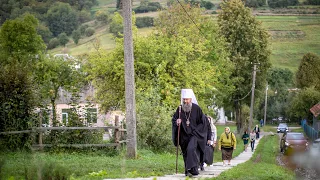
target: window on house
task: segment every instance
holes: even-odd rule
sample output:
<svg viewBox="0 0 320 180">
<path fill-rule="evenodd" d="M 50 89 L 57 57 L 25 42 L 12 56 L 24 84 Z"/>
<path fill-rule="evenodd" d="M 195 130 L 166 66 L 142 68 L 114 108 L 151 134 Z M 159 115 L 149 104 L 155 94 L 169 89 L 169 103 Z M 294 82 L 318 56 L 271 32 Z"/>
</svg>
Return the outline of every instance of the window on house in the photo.
<svg viewBox="0 0 320 180">
<path fill-rule="evenodd" d="M 97 123 L 97 108 L 87 108 L 87 122 L 90 123 Z"/>
<path fill-rule="evenodd" d="M 70 110 L 68 109 L 62 109 L 62 123 L 65 125 L 67 125 L 68 121 L 68 115 Z"/>
</svg>

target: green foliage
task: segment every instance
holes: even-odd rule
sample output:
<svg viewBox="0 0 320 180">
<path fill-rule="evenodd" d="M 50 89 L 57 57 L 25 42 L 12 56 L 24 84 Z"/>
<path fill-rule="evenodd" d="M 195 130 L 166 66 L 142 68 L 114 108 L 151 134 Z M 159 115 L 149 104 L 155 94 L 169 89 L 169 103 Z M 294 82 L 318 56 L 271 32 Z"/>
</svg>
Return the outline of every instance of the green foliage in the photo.
<svg viewBox="0 0 320 180">
<path fill-rule="evenodd" d="M 205 9 L 209 10 L 213 8 L 215 6 L 212 2 L 208 1 L 201 0 L 200 7 L 204 7 Z"/>
<path fill-rule="evenodd" d="M 154 25 L 154 19 L 155 18 L 146 16 L 144 17 L 137 17 L 136 20 L 136 25 L 138 28 L 151 27 Z"/>
<path fill-rule="evenodd" d="M 153 12 L 159 10 L 163 9 L 162 8 L 161 4 L 158 2 L 154 2 L 142 1 L 138 7 L 133 9 L 134 12 L 137 13 L 142 13 Z"/>
<path fill-rule="evenodd" d="M 80 37 L 81 39 L 81 34 L 80 30 L 76 30 L 74 31 L 73 31 L 72 35 L 73 41 L 74 39 L 75 44 L 78 44 Z"/>
<path fill-rule="evenodd" d="M 25 168 L 25 176 L 26 180 L 49 179 L 69 179 L 69 177 L 71 174 L 71 172 L 67 170 L 65 166 L 54 162 L 44 162 L 40 160 L 32 160 L 35 161 L 41 161 L 39 162 L 35 162 L 31 163 L 31 165 Z"/>
<path fill-rule="evenodd" d="M 37 28 L 37 32 L 40 36 L 41 35 L 43 41 L 44 41 L 47 45 L 53 36 L 51 32 L 48 27 L 41 24 L 41 26 L 40 24 Z"/>
<path fill-rule="evenodd" d="M 183 9 L 178 6 L 172 6 L 171 13 L 175 13 L 175 19 L 168 19 L 169 14 L 165 12 L 161 14 L 158 23 L 157 29 L 161 30 L 157 34 L 153 34 L 147 37 L 135 37 L 134 42 L 136 89 L 137 93 L 148 92 L 157 85 L 159 85 L 157 94 L 161 96 L 161 104 L 171 108 L 177 106 L 180 102 L 180 89 L 188 87 L 193 88 L 197 95 L 201 107 L 207 112 L 206 108 L 208 104 L 213 103 L 212 97 L 216 92 L 214 88 L 228 92 L 227 88 L 228 84 L 227 80 L 229 75 L 228 71 L 230 64 L 227 58 L 227 53 L 223 46 L 223 39 L 219 38 L 216 27 L 209 20 L 202 17 L 200 9 L 192 9 L 195 13 L 202 24 L 204 29 L 208 29 L 208 36 L 208 40 L 200 36 L 200 33 L 196 26 L 188 24 L 184 24 L 185 18 L 182 13 Z M 115 50 L 108 54 L 106 54 L 101 51 L 90 56 L 88 64 L 89 79 L 93 81 L 96 88 L 97 86 L 97 96 L 105 110 L 112 108 L 124 108 L 124 87 L 123 44 L 122 39 L 119 39 Z"/>
<path fill-rule="evenodd" d="M 52 49 L 55 48 L 60 45 L 59 39 L 57 38 L 52 38 L 52 40 L 51 38 L 47 47 L 48 49 Z"/>
<path fill-rule="evenodd" d="M 67 33 L 62 33 L 58 35 L 59 44 L 63 46 L 65 46 L 69 41 L 69 39 L 67 35 L 65 34 Z"/>
<path fill-rule="evenodd" d="M 42 39 L 37 33 L 36 28 L 38 25 L 38 21 L 33 15 L 27 14 L 21 18 L 13 20 L 9 20 L 4 23 L 1 28 L 0 33 L 0 43 L 1 47 L 0 50 L 1 56 L 9 56 L 17 58 L 16 60 L 21 61 L 23 59 L 22 56 L 33 56 L 40 54 L 45 51 L 45 45 Z M 31 57 L 32 60 L 35 57 Z"/>
<path fill-rule="evenodd" d="M 81 35 L 85 35 L 85 31 L 89 26 L 86 24 L 82 24 L 84 25 L 81 25 L 79 29 L 80 29 L 80 31 Z"/>
<path fill-rule="evenodd" d="M 310 113 L 310 108 L 317 104 L 319 101 L 320 103 L 320 92 L 317 90 L 313 88 L 306 88 L 304 89 L 299 91 L 292 99 L 288 104 L 289 104 L 289 109 L 288 109 L 291 121 L 298 122 L 305 118 L 305 119 L 309 120 L 313 120 L 311 111 Z"/>
<path fill-rule="evenodd" d="M 165 106 L 161 104 L 161 98 L 159 94 L 157 89 L 151 89 L 150 92 L 139 92 L 137 96 L 138 101 L 137 104 L 137 137 L 138 145 L 143 148 L 149 148 L 155 151 L 161 152 L 168 151 L 172 147 L 171 132 L 171 123 L 170 119 L 172 118 L 169 110 Z"/>
<path fill-rule="evenodd" d="M 79 23 L 82 23 L 80 24 L 90 21 L 92 19 L 91 16 L 90 12 L 86 11 L 87 10 L 83 10 L 78 12 Z"/>
<path fill-rule="evenodd" d="M 81 69 L 76 68 L 79 63 L 77 60 L 70 58 L 64 59 L 60 57 L 52 58 L 54 57 L 48 57 L 42 61 L 37 64 L 36 77 L 36 81 L 39 85 L 39 96 L 44 101 L 39 103 L 40 104 L 46 105 L 48 100 L 50 101 L 52 109 L 53 117 L 53 125 L 55 126 L 57 125 L 56 118 L 55 106 L 55 102 L 58 97 L 58 93 L 60 88 L 62 88 L 67 91 L 71 93 L 75 93 L 79 92 L 83 85 L 83 74 L 81 73 Z"/>
<path fill-rule="evenodd" d="M 122 33 L 123 35 L 123 19 L 121 15 L 117 12 L 115 12 L 112 18 L 110 25 L 109 30 L 113 35 L 117 37 L 121 36 Z"/>
<path fill-rule="evenodd" d="M 320 5 L 320 0 L 306 0 L 306 4 L 313 5 Z"/>
<path fill-rule="evenodd" d="M 270 119 L 281 116 L 288 117 L 286 110 L 288 106 L 289 99 L 290 97 L 288 89 L 293 87 L 293 73 L 288 69 L 276 68 L 272 67 L 274 68 L 269 69 L 267 78 L 268 86 L 267 115 L 267 119 Z M 259 115 L 257 116 L 263 117 L 264 115 L 264 109 L 265 103 L 263 100 L 260 104 L 261 109 L 260 107 Z"/>
<path fill-rule="evenodd" d="M 289 6 L 294 6 L 299 4 L 299 1 L 297 0 L 269 0 L 268 3 L 269 7 L 274 8 L 283 8 Z"/>
<path fill-rule="evenodd" d="M 319 56 L 316 55 L 312 53 L 308 53 L 304 55 L 300 63 L 298 71 L 296 73 L 296 79 L 297 87 L 302 88 L 310 87 L 314 87 L 319 90 L 320 90 L 320 60 Z"/>
<path fill-rule="evenodd" d="M 265 0 L 246 0 L 245 3 L 246 6 L 249 7 L 254 7 L 255 8 L 260 7 L 264 5 L 265 5 Z"/>
<path fill-rule="evenodd" d="M 229 46 L 228 47 L 230 54 L 229 58 L 234 63 L 235 67 L 231 76 L 232 82 L 236 89 L 231 97 L 237 102 L 233 104 L 236 111 L 237 122 L 239 126 L 237 130 L 241 130 L 240 109 L 240 104 L 238 99 L 246 98 L 241 101 L 241 104 L 249 104 L 250 100 L 250 96 L 246 96 L 250 91 L 252 87 L 252 71 L 253 63 L 259 63 L 258 67 L 259 71 L 256 77 L 255 94 L 257 100 L 263 95 L 263 89 L 265 88 L 267 71 L 270 67 L 270 62 L 269 58 L 270 52 L 268 38 L 269 36 L 266 30 L 262 28 L 261 23 L 255 19 L 255 17 L 251 14 L 251 10 L 245 6 L 241 0 L 224 1 L 221 5 L 222 12 L 218 15 L 218 22 L 220 30 L 220 34 L 225 38 Z"/>
<path fill-rule="evenodd" d="M 85 30 L 85 35 L 88 37 L 92 36 L 95 32 L 95 29 L 90 27 Z"/>
<path fill-rule="evenodd" d="M 69 35 L 73 32 L 72 31 L 77 29 L 79 23 L 78 20 L 78 16 L 76 12 L 72 8 L 69 4 L 65 3 L 58 2 L 51 6 L 47 13 L 47 23 L 50 30 L 52 32 L 55 37 L 62 33 L 67 33 L 65 34 Z"/>
<path fill-rule="evenodd" d="M 107 24 L 108 23 L 110 19 L 110 15 L 109 12 L 105 11 L 100 11 L 102 10 L 98 11 L 97 11 L 95 15 L 96 19 L 104 24 Z"/>
<path fill-rule="evenodd" d="M 35 107 L 35 104 L 33 96 L 33 87 L 32 82 L 28 73 L 29 72 L 28 68 L 20 64 L 13 64 L 9 65 L 4 65 L 0 67 L 0 100 L 1 104 L 0 109 L 0 132 L 13 131 L 26 130 L 32 127 L 33 123 L 33 114 L 32 112 Z M 20 149 L 29 149 L 32 137 L 27 133 L 24 134 L 1 135 L 1 147 L 14 151 Z"/>
<path fill-rule="evenodd" d="M 30 172 L 40 172 L 40 170 L 48 170 L 47 174 L 54 175 L 55 170 L 60 169 L 60 174 L 69 175 L 69 179 L 84 179 L 92 180 L 112 178 L 125 178 L 130 174 L 135 174 L 140 177 L 161 176 L 175 173 L 175 153 L 155 153 L 149 150 L 138 150 L 138 158 L 134 160 L 130 159 L 126 159 L 125 151 L 111 156 L 107 154 L 112 150 L 107 148 L 104 153 L 96 153 L 85 152 L 81 153 L 73 152 L 68 153 L 62 152 L 58 153 L 46 152 L 36 152 L 25 155 L 21 152 L 13 153 L 12 152 L 6 153 L 0 153 L 0 159 L 3 159 L 2 173 L 0 175 L 4 179 L 14 178 L 15 179 L 25 179 L 27 169 Z M 179 172 L 184 173 L 182 156 L 179 156 L 178 165 Z M 50 166 L 53 171 L 48 171 Z M 37 175 L 33 177 L 37 179 Z"/>
</svg>

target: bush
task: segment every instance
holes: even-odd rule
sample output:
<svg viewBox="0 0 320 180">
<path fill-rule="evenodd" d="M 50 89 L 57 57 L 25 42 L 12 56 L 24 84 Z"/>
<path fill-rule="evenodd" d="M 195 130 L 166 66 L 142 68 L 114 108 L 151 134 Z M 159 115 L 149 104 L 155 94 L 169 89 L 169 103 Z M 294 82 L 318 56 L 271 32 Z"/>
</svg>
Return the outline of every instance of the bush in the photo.
<svg viewBox="0 0 320 180">
<path fill-rule="evenodd" d="M 85 35 L 85 31 L 89 26 L 86 24 L 80 26 L 80 31 L 81 35 Z"/>
<path fill-rule="evenodd" d="M 152 17 L 137 17 L 136 20 L 136 25 L 138 28 L 149 27 L 154 26 L 154 18 Z"/>
<path fill-rule="evenodd" d="M 144 92 L 144 94 L 137 95 L 137 99 L 139 99 L 137 105 L 137 131 L 138 145 L 143 148 L 149 148 L 155 151 L 167 151 L 171 149 L 173 145 L 171 135 L 172 137 L 171 130 L 171 112 L 165 107 L 159 104 L 160 100 L 160 95 L 156 94 L 152 89 L 150 93 Z"/>
<path fill-rule="evenodd" d="M 48 47 L 46 48 L 51 49 L 53 49 L 60 45 L 60 43 L 58 39 L 59 38 L 52 38 L 49 42 Z"/>
<path fill-rule="evenodd" d="M 201 5 L 199 6 L 203 7 L 208 10 L 212 9 L 214 6 L 214 4 L 212 2 L 208 1 L 201 1 Z"/>
<path fill-rule="evenodd" d="M 0 132 L 13 131 L 17 131 L 28 130 L 33 126 L 34 122 L 34 115 L 32 112 L 36 105 L 35 98 L 32 88 L 33 88 L 33 83 L 30 78 L 28 73 L 31 71 L 24 65 L 15 62 L 14 64 L 2 65 L 0 68 Z M 32 136 L 28 133 L 21 133 L 23 134 L 18 134 L 0 135 L 0 143 L 1 149 L 6 149 L 14 151 L 21 149 L 29 149 L 31 145 L 32 140 Z"/>
<path fill-rule="evenodd" d="M 90 27 L 85 30 L 85 35 L 88 37 L 92 36 L 95 32 L 96 31 L 92 28 Z"/>
</svg>

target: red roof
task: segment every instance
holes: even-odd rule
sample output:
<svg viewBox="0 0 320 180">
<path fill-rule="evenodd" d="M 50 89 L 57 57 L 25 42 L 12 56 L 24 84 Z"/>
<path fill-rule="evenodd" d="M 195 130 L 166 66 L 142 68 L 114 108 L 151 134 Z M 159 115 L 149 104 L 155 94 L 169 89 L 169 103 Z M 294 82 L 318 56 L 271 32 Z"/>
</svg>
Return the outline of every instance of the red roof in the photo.
<svg viewBox="0 0 320 180">
<path fill-rule="evenodd" d="M 320 113 L 320 103 L 319 103 L 315 105 L 310 109 L 310 110 L 315 117 L 317 117 Z"/>
</svg>

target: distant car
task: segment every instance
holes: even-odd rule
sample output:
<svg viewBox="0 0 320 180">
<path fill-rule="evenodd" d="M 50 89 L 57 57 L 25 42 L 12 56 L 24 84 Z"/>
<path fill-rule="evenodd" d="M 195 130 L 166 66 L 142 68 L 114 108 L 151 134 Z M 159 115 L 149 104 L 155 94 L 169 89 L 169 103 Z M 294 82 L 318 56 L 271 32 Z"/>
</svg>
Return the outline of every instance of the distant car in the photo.
<svg viewBox="0 0 320 180">
<path fill-rule="evenodd" d="M 289 131 L 288 125 L 285 123 L 280 123 L 277 128 L 277 133 L 285 133 Z"/>
<path fill-rule="evenodd" d="M 289 133 L 284 133 L 282 139 L 281 137 L 280 146 L 280 151 L 284 153 L 285 154 L 290 155 L 294 153 L 295 152 L 303 152 L 307 150 L 309 145 L 308 142 L 303 133 L 291 132 L 287 132 Z"/>
</svg>

